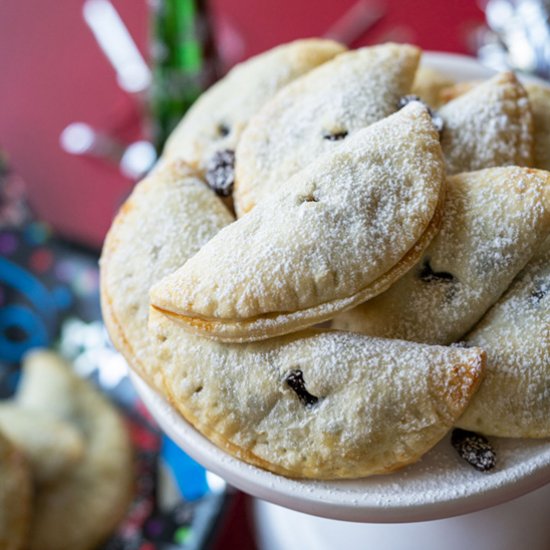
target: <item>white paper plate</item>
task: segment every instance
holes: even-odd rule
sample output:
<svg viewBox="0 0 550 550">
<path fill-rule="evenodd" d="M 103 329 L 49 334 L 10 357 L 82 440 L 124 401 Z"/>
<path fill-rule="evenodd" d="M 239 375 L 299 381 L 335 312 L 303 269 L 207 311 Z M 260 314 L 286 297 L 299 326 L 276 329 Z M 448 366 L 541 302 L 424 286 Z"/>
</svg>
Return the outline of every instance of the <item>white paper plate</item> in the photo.
<svg viewBox="0 0 550 550">
<path fill-rule="evenodd" d="M 402 522 L 425 521 L 473 512 L 523 495 L 550 482 L 550 440 L 503 439 L 491 438 L 497 453 L 498 467 L 490 473 L 480 473 L 460 459 L 452 447 L 448 436 L 417 463 L 390 475 L 355 480 L 326 482 L 302 481 L 287 479 L 241 462 L 217 448 L 191 426 L 161 397 L 133 373 L 135 387 L 152 414 L 162 428 L 183 450 L 208 469 L 222 477 L 234 486 L 254 496 L 295 510 L 328 518 L 361 522 Z M 422 62 L 452 77 L 457 81 L 489 78 L 495 72 L 482 66 L 474 59 L 462 56 L 440 53 L 425 53 Z"/>
</svg>

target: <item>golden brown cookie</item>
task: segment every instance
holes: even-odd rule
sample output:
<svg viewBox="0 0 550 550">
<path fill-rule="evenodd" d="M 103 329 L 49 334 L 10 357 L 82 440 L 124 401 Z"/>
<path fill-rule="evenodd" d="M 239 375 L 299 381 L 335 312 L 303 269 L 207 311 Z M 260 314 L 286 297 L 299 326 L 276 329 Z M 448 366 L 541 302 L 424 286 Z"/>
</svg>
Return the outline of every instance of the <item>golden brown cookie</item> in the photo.
<svg viewBox="0 0 550 550">
<path fill-rule="evenodd" d="M 219 340 L 239 342 L 259 340 L 295 331 L 332 318 L 336 314 L 382 292 L 414 264 L 437 231 L 443 204 L 444 187 L 443 164 L 438 136 L 426 108 L 416 101 L 399 112 L 352 135 L 342 146 L 331 151 L 287 181 L 276 194 L 248 214 L 221 231 L 179 269 L 152 287 L 151 302 L 154 307 L 177 320 L 188 330 Z"/>
<path fill-rule="evenodd" d="M 29 550 L 92 550 L 111 533 L 124 516 L 133 494 L 133 460 L 128 431 L 121 417 L 112 404 L 86 381 L 77 377 L 60 357 L 52 352 L 37 350 L 28 355 L 23 365 L 23 382 L 18 389 L 15 401 L 30 411 L 51 415 L 74 426 L 84 438 L 85 449 L 83 458 L 54 483 L 43 485 L 37 489 L 34 501 Z"/>
<path fill-rule="evenodd" d="M 252 118 L 237 148 L 234 198 L 236 212 L 240 216 L 248 212 L 264 198 L 271 196 L 292 176 L 322 155 L 334 150 L 357 131 L 394 113 L 398 108 L 399 99 L 410 92 L 421 52 L 417 47 L 389 43 L 355 50 L 342 54 L 286 86 Z"/>
<path fill-rule="evenodd" d="M 466 92 L 443 106 L 438 112 L 444 123 L 441 140 L 441 144 L 445 158 L 447 171 L 449 175 L 492 167 L 510 165 L 533 166 L 533 149 L 534 143 L 532 114 L 526 92 L 513 73 L 507 72 L 498 75 Z"/>
<path fill-rule="evenodd" d="M 132 368 L 155 386 L 155 374 L 152 370 L 152 364 L 148 359 L 147 332 L 148 302 L 147 295 L 140 296 L 136 288 L 147 294 L 150 286 L 179 267 L 205 244 L 222 228 L 234 219 L 211 189 L 199 177 L 197 172 L 181 161 L 175 161 L 138 184 L 117 215 L 105 241 L 100 262 L 102 313 L 113 343 L 124 356 Z M 183 249 L 177 246 L 183 233 L 192 245 Z M 146 273 L 148 280 L 142 280 Z"/>
<path fill-rule="evenodd" d="M 550 231 L 550 205 L 545 205 L 550 195 L 550 174 L 544 171 L 515 167 L 502 167 L 461 174 L 448 178 L 446 200 L 441 229 L 415 266 L 385 292 L 352 310 L 343 313 L 333 320 L 332 327 L 378 336 L 404 339 L 435 344 L 449 344 L 463 337 L 508 287 L 541 244 Z"/>
<path fill-rule="evenodd" d="M 247 462 L 279 474 L 291 477 L 322 479 L 356 478 L 391 472 L 416 461 L 441 439 L 460 415 L 476 390 L 483 374 L 485 355 L 481 350 L 422 345 L 396 340 L 379 339 L 338 331 L 306 331 L 250 344 L 223 344 L 188 334 L 173 321 L 153 310 L 150 317 L 152 337 L 156 339 L 158 364 L 162 371 L 169 400 L 193 426 L 227 452 Z"/>
<path fill-rule="evenodd" d="M 84 438 L 77 429 L 66 422 L 46 413 L 29 410 L 12 402 L 0 403 L 0 428 L 25 455 L 29 464 L 35 482 L 39 484 L 51 483 L 57 480 L 78 463 L 82 460 L 85 450 Z"/>
<path fill-rule="evenodd" d="M 291 81 L 346 50 L 344 46 L 331 40 L 315 39 L 305 39 L 284 44 L 254 57 L 234 67 L 228 74 L 200 96 L 167 140 L 160 162 L 162 166 L 171 160 L 182 159 L 201 171 L 211 171 L 211 183 L 222 195 L 230 194 L 232 181 L 216 176 L 216 168 L 222 161 L 224 154 L 227 158 L 231 157 L 250 118 L 280 89 Z"/>
<path fill-rule="evenodd" d="M 479 324 L 465 339 L 466 345 L 479 346 L 488 351 L 487 376 L 478 394 L 459 421 L 457 426 L 489 435 L 504 437 L 550 437 L 550 240 L 548 240 L 506 293 L 484 317 Z"/>
</svg>

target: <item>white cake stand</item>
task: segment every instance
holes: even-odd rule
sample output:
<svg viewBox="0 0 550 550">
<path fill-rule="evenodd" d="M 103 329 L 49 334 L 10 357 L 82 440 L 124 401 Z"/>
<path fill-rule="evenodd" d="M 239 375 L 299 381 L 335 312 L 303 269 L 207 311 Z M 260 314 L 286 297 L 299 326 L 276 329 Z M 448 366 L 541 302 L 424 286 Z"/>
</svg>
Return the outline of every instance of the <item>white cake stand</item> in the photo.
<svg viewBox="0 0 550 550">
<path fill-rule="evenodd" d="M 309 548 L 324 550 L 345 546 L 347 550 L 363 549 L 422 550 L 456 549 L 515 550 L 520 547 L 541 550 L 550 549 L 550 525 L 545 518 L 550 498 L 550 440 L 503 439 L 492 438 L 499 463 L 492 473 L 479 473 L 459 458 L 447 437 L 417 463 L 391 475 L 354 480 L 324 482 L 291 480 L 243 463 L 219 449 L 187 423 L 163 398 L 132 373 L 135 387 L 159 425 L 190 456 L 237 488 L 258 498 L 255 509 L 259 543 L 264 550 L 289 550 Z M 438 53 L 426 53 L 422 62 L 459 81 L 489 78 L 494 73 L 469 57 Z M 511 533 L 521 533 L 524 544 L 519 545 Z"/>
<path fill-rule="evenodd" d="M 247 464 L 229 455 L 210 442 L 181 417 L 179 413 L 136 375 L 131 374 L 135 388 L 149 410 L 161 427 L 183 450 L 209 470 L 225 479 L 228 483 L 253 496 L 296 511 L 332 519 L 359 522 L 396 523 L 426 521 L 464 514 L 493 506 L 521 496 L 550 482 L 550 440 L 492 439 L 497 454 L 498 466 L 492 473 L 480 473 L 460 459 L 446 437 L 419 462 L 390 475 L 378 476 L 355 480 L 335 481 L 317 481 L 288 479 Z"/>
</svg>

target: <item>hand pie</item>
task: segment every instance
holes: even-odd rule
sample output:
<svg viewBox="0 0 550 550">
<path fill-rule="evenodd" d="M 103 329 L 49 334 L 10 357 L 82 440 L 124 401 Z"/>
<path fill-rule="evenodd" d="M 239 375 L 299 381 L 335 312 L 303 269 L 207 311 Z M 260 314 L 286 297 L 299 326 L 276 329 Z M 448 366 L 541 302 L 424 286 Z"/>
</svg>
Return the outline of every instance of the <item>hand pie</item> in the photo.
<svg viewBox="0 0 550 550">
<path fill-rule="evenodd" d="M 454 81 L 450 78 L 436 70 L 426 66 L 420 65 L 417 71 L 411 93 L 419 97 L 423 101 L 433 108 L 438 108 L 443 102 L 441 98 L 441 92 L 454 84 Z"/>
<path fill-rule="evenodd" d="M 550 437 L 550 239 L 540 252 L 533 258 L 508 291 L 486 315 L 465 340 L 466 345 L 480 346 L 487 351 L 487 376 L 466 412 L 457 423 L 460 427 L 490 435 L 505 437 L 530 437 L 537 438 Z"/>
<path fill-rule="evenodd" d="M 410 92 L 421 50 L 409 45 L 385 44 L 348 52 L 337 57 L 285 87 L 253 117 L 243 135 L 236 154 L 235 190 L 234 197 L 237 214 L 241 216 L 252 209 L 263 198 L 272 195 L 288 179 L 318 157 L 336 148 L 357 131 L 396 112 L 400 98 Z"/>
<path fill-rule="evenodd" d="M 532 112 L 534 132 L 534 155 L 533 166 L 540 169 L 550 170 L 550 88 L 538 84 L 528 83 L 524 87 L 527 93 L 530 106 Z M 481 83 L 477 81 L 459 83 L 443 90 L 441 95 L 443 103 L 456 98 L 471 90 Z"/>
<path fill-rule="evenodd" d="M 220 447 L 247 462 L 285 476 L 320 479 L 355 478 L 390 472 L 416 461 L 441 439 L 466 405 L 481 379 L 485 359 L 482 350 L 429 346 L 394 340 L 376 339 L 354 334 L 335 331 L 307 331 L 251 344 L 222 344 L 188 334 L 170 319 L 153 310 L 150 317 L 150 328 L 157 344 L 157 359 L 162 370 L 169 399 L 188 421 Z"/>
<path fill-rule="evenodd" d="M 441 144 L 446 162 L 447 174 L 453 174 L 504 165 L 531 166 L 533 162 L 533 125 L 532 116 L 526 92 L 512 73 L 502 73 L 472 89 L 443 106 L 438 112 L 444 123 L 441 140 Z"/>
<path fill-rule="evenodd" d="M 27 540 L 31 513 L 32 493 L 32 482 L 29 468 L 21 451 L 6 437 L 0 431 L 0 548 L 7 550 L 27 550 Z"/>
<path fill-rule="evenodd" d="M 33 550 L 90 550 L 96 547 L 114 528 L 123 517 L 131 499 L 133 479 L 133 467 L 132 454 L 127 429 L 114 407 L 87 382 L 77 377 L 58 355 L 45 351 L 34 351 L 26 359 L 23 366 L 23 382 L 19 388 L 15 399 L 19 405 L 33 412 L 51 415 L 70 424 L 79 431 L 84 440 L 85 448 L 82 459 L 54 483 L 37 487 L 28 549 Z"/>
<path fill-rule="evenodd" d="M 214 85 L 199 98 L 187 113 L 167 141 L 161 160 L 162 164 L 177 158 L 185 160 L 196 168 L 202 170 L 213 169 L 212 182 L 214 186 L 220 183 L 215 171 L 216 164 L 221 162 L 220 154 L 228 151 L 232 155 L 243 131 L 251 117 L 282 87 L 296 78 L 345 51 L 345 47 L 331 40 L 313 39 L 305 39 L 282 45 L 250 59 L 236 66 L 222 79 Z M 230 189 L 222 186 L 217 190 L 222 194 L 230 194 Z"/>
<path fill-rule="evenodd" d="M 173 162 L 162 170 L 157 171 L 138 185 L 121 209 L 114 221 L 105 242 L 100 263 L 102 309 L 105 322 L 113 342 L 134 369 L 151 384 L 155 385 L 155 374 L 148 359 L 147 335 L 148 291 L 152 284 L 175 270 L 194 254 L 223 227 L 234 220 L 222 203 L 189 166 L 182 162 Z M 192 245 L 182 248 L 177 245 L 182 235 L 187 235 Z M 143 299 L 135 289 L 139 287 L 144 294 Z"/>
<path fill-rule="evenodd" d="M 23 451 L 31 469 L 34 480 L 39 484 L 50 483 L 57 480 L 82 459 L 85 451 L 84 440 L 78 430 L 69 424 L 45 413 L 29 410 L 10 402 L 0 404 L 0 429 L 5 434 Z"/>
<path fill-rule="evenodd" d="M 415 101 L 397 113 L 353 135 L 342 146 L 327 154 L 288 180 L 272 198 L 220 232 L 178 270 L 152 287 L 151 302 L 159 310 L 181 322 L 188 330 L 223 341 L 253 341 L 291 332 L 331 318 L 338 312 L 349 308 L 383 291 L 415 263 L 436 232 L 443 204 L 443 166 L 437 132 L 425 107 Z"/>
<path fill-rule="evenodd" d="M 540 245 L 550 230 L 550 210 L 544 203 L 550 195 L 550 173 L 527 168 L 502 167 L 448 177 L 446 202 L 441 229 L 415 267 L 385 292 L 350 311 L 343 313 L 333 321 L 333 328 L 362 332 L 370 335 L 404 339 L 421 342 L 444 344 L 454 342 L 470 330 L 492 304 L 497 300 Z"/>
</svg>

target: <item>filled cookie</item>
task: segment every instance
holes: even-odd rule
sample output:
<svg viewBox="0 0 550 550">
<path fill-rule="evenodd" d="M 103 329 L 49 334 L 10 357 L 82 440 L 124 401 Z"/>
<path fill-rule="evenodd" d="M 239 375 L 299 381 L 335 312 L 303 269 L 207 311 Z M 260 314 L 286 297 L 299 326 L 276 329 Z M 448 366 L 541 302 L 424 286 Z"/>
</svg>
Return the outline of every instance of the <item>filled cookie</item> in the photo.
<svg viewBox="0 0 550 550">
<path fill-rule="evenodd" d="M 148 357 L 147 334 L 147 322 L 149 303 L 146 295 L 152 285 L 178 268 L 214 236 L 219 230 L 233 221 L 233 217 L 199 176 L 197 172 L 182 161 L 177 161 L 156 172 L 138 184 L 117 215 L 105 241 L 100 262 L 102 313 L 113 343 L 137 372 L 155 386 L 155 375 Z M 183 233 L 192 245 L 182 248 L 177 245 Z"/>
<path fill-rule="evenodd" d="M 550 205 L 545 204 L 550 196 L 550 176 L 548 172 L 516 167 L 503 167 L 456 175 L 448 178 L 446 201 L 441 229 L 416 265 L 385 292 L 333 320 L 332 327 L 378 336 L 405 339 L 420 342 L 443 344 L 451 343 L 462 337 L 500 296 L 538 248 L 550 231 Z"/>
<path fill-rule="evenodd" d="M 156 340 L 158 365 L 163 377 L 166 394 L 173 405 L 188 421 L 220 447 L 240 459 L 273 472 L 290 477 L 322 479 L 355 478 L 391 472 L 416 461 L 440 440 L 462 413 L 482 378 L 485 359 L 482 350 L 423 345 L 403 341 L 372 338 L 356 334 L 333 331 L 306 331 L 250 344 L 223 344 L 186 333 L 172 320 L 153 310 L 150 317 L 151 336 Z"/>
<path fill-rule="evenodd" d="M 25 455 L 36 483 L 41 484 L 54 482 L 82 460 L 85 450 L 84 438 L 74 426 L 42 411 L 28 410 L 14 403 L 0 403 L 0 428 Z"/>
<path fill-rule="evenodd" d="M 397 113 L 354 134 L 342 145 L 311 164 L 282 185 L 279 191 L 248 214 L 221 231 L 179 269 L 152 287 L 151 302 L 154 307 L 177 320 L 188 330 L 223 341 L 253 341 L 291 332 L 331 318 L 336 314 L 382 292 L 416 262 L 437 231 L 444 201 L 444 173 L 438 134 L 425 107 L 416 101 Z"/>
<path fill-rule="evenodd" d="M 230 195 L 233 182 L 233 170 L 234 152 L 241 135 L 251 117 L 281 88 L 296 78 L 345 51 L 345 47 L 331 40 L 315 39 L 305 39 L 282 45 L 252 58 L 236 66 L 224 77 L 202 95 L 185 115 L 166 143 L 161 160 L 161 165 L 173 159 L 182 159 L 201 171 L 206 172 L 207 181 L 222 196 Z"/>
<path fill-rule="evenodd" d="M 130 502 L 133 491 L 133 462 L 128 433 L 122 419 L 113 406 L 87 382 L 77 377 L 58 355 L 51 352 L 38 350 L 31 353 L 24 362 L 23 377 L 15 398 L 17 405 L 31 412 L 56 418 L 73 426 L 80 434 L 84 441 L 84 452 L 80 461 L 67 470 L 55 482 L 37 486 L 34 501 L 28 546 L 29 550 L 92 550 L 109 534 L 122 519 Z"/>
<path fill-rule="evenodd" d="M 491 79 L 473 88 L 441 107 L 438 112 L 443 122 L 441 144 L 444 154 L 448 174 L 479 170 L 485 168 L 508 165 L 533 166 L 533 123 L 531 110 L 526 92 L 513 73 L 508 72 L 497 75 Z"/>
<path fill-rule="evenodd" d="M 533 120 L 533 137 L 534 143 L 533 160 L 532 165 L 537 168 L 546 170 L 550 170 L 550 88 L 543 85 L 529 82 L 523 86 L 527 93 Z M 475 87 L 480 85 L 480 81 L 469 81 L 456 84 L 443 89 L 441 93 L 441 99 L 444 104 L 451 101 L 474 89 Z"/>
<path fill-rule="evenodd" d="M 464 340 L 465 345 L 480 346 L 487 352 L 487 376 L 477 395 L 458 424 L 462 428 L 500 437 L 550 437 L 550 240 L 548 240 L 537 255 L 532 259 L 507 292 L 484 317 L 476 327 Z"/>
<path fill-rule="evenodd" d="M 286 180 L 322 155 L 333 150 L 359 130 L 390 115 L 398 109 L 399 98 L 410 93 L 421 51 L 410 45 L 385 44 L 348 52 L 339 56 L 291 83 L 282 90 L 253 117 L 243 135 L 236 154 L 235 208 L 239 217 L 249 211 L 260 201 L 276 192 Z"/>
</svg>

